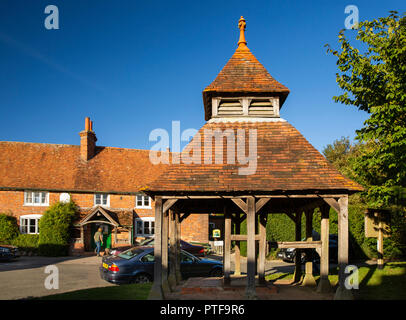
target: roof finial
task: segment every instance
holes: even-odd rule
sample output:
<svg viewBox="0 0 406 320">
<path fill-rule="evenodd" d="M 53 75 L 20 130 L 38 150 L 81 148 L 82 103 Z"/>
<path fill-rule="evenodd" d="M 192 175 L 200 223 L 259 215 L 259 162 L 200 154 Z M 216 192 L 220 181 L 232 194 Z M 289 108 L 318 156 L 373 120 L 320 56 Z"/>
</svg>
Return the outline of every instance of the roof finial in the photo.
<svg viewBox="0 0 406 320">
<path fill-rule="evenodd" d="M 238 42 L 238 46 L 243 45 L 245 46 L 247 43 L 245 39 L 245 33 L 246 24 L 245 19 L 241 15 L 238 26 L 240 30 L 240 37 Z"/>
</svg>

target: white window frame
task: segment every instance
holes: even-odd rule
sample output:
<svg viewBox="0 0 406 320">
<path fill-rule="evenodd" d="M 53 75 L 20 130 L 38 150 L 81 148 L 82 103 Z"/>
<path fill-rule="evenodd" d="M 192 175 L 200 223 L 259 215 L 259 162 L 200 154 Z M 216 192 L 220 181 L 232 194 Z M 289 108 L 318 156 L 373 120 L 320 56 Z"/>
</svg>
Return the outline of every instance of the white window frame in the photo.
<svg viewBox="0 0 406 320">
<path fill-rule="evenodd" d="M 110 207 L 110 194 L 102 193 L 95 193 L 94 196 L 94 206 Z M 96 201 L 96 196 L 98 195 L 107 196 L 106 204 L 97 204 Z M 102 199 L 101 197 L 101 202 L 103 202 Z"/>
<path fill-rule="evenodd" d="M 151 209 L 151 203 L 152 201 L 150 197 L 144 194 L 140 194 L 142 193 L 138 194 L 137 194 L 135 198 L 135 208 L 138 208 Z M 139 207 L 137 198 L 138 196 L 142 196 L 143 198 L 143 199 L 142 203 L 144 203 L 140 206 Z M 149 198 L 148 199 L 148 205 L 145 205 L 145 197 Z"/>
<path fill-rule="evenodd" d="M 32 214 L 28 215 L 23 215 L 19 217 L 20 221 L 20 232 L 23 234 L 39 234 L 39 221 L 42 216 L 41 214 Z M 35 231 L 33 232 L 30 231 L 30 226 L 28 222 L 28 224 L 24 224 L 23 221 L 24 220 L 35 220 Z M 24 232 L 23 230 L 24 226 L 27 228 L 27 232 Z"/>
<path fill-rule="evenodd" d="M 144 217 L 140 218 L 135 218 L 134 221 L 134 235 L 137 237 L 150 237 L 154 236 L 155 232 L 155 218 L 153 217 Z M 142 224 L 142 233 L 138 233 L 138 230 L 137 225 L 140 221 Z M 149 222 L 149 233 L 145 233 L 145 222 Z M 154 222 L 154 233 L 150 233 L 152 232 L 152 226 L 151 222 Z"/>
<path fill-rule="evenodd" d="M 24 191 L 24 206 L 49 206 L 49 192 L 45 191 Z M 40 202 L 36 203 L 35 204 L 34 198 L 35 200 L 35 195 L 36 193 L 40 194 Z M 45 202 L 41 202 L 43 192 L 44 194 L 45 192 Z M 29 202 L 27 201 L 28 197 L 28 194 L 31 194 L 31 202 Z"/>
</svg>

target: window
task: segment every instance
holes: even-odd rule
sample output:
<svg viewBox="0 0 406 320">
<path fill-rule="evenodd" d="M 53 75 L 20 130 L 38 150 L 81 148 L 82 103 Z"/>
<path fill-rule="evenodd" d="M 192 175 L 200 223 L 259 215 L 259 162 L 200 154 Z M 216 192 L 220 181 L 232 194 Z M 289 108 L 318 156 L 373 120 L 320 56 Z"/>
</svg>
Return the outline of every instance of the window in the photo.
<svg viewBox="0 0 406 320">
<path fill-rule="evenodd" d="M 34 215 L 25 215 L 20 217 L 20 232 L 24 234 L 39 234 L 39 221 L 42 215 L 32 214 Z"/>
<path fill-rule="evenodd" d="M 138 194 L 136 197 L 136 208 L 151 208 L 151 198 L 147 196 L 142 194 Z"/>
<path fill-rule="evenodd" d="M 110 206 L 110 198 L 108 194 L 95 194 L 94 199 L 94 205 L 97 206 Z"/>
<path fill-rule="evenodd" d="M 154 259 L 154 253 L 152 252 L 153 253 L 149 253 L 145 255 L 141 258 L 141 261 L 147 263 L 156 261 Z"/>
<path fill-rule="evenodd" d="M 48 206 L 49 204 L 49 193 L 47 192 L 39 192 L 25 191 L 24 194 L 24 205 L 37 206 Z"/>
<path fill-rule="evenodd" d="M 155 225 L 154 218 L 137 218 L 139 219 L 135 219 L 135 235 L 138 236 L 146 237 L 154 235 L 154 229 Z"/>
</svg>

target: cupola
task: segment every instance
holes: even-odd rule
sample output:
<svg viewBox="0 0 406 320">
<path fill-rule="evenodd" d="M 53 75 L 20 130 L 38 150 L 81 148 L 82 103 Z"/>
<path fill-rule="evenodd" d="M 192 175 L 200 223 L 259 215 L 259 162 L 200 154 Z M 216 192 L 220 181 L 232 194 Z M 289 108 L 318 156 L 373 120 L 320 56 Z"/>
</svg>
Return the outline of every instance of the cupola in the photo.
<svg viewBox="0 0 406 320">
<path fill-rule="evenodd" d="M 274 79 L 250 51 L 245 40 L 245 34 L 246 24 L 245 19 L 241 17 L 238 25 L 240 32 L 240 36 L 237 49 L 231 58 L 220 72 L 216 78 L 203 92 L 203 100 L 205 111 L 205 121 L 210 120 L 212 118 L 226 118 L 233 117 L 278 118 L 280 109 L 285 101 L 289 93 L 289 89 Z"/>
</svg>

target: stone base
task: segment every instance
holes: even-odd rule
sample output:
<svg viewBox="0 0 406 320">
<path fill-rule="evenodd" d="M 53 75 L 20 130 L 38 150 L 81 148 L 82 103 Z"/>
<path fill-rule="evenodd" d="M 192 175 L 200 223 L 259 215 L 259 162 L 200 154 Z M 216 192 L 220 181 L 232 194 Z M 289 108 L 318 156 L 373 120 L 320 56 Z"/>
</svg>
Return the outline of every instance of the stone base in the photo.
<svg viewBox="0 0 406 320">
<path fill-rule="evenodd" d="M 351 291 L 342 286 L 338 286 L 338 287 L 335 294 L 334 299 L 335 300 L 354 300 L 354 297 Z"/>
<path fill-rule="evenodd" d="M 328 278 L 320 278 L 316 291 L 319 293 L 330 293 L 332 291 L 332 287 Z"/>
<path fill-rule="evenodd" d="M 301 284 L 302 286 L 311 287 L 316 287 L 316 285 L 317 285 L 315 280 L 312 274 L 305 274 L 304 278 Z"/>
<path fill-rule="evenodd" d="M 163 289 L 162 291 L 162 286 L 158 285 L 153 285 L 150 291 L 148 298 L 148 300 L 163 300 L 164 298 Z"/>
</svg>

